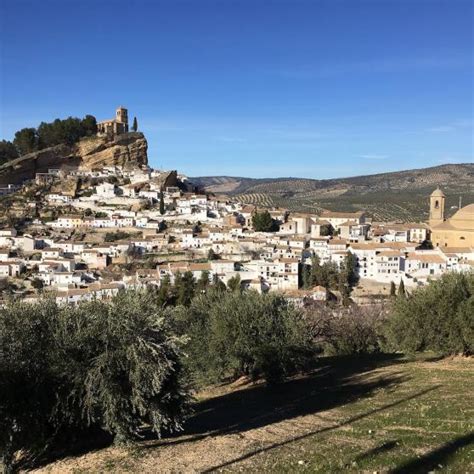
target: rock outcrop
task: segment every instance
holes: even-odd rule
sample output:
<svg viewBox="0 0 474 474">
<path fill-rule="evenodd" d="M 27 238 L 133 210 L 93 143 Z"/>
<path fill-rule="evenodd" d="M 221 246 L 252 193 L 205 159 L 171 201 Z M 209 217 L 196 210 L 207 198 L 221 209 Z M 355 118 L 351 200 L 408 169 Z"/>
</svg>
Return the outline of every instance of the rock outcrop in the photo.
<svg viewBox="0 0 474 474">
<path fill-rule="evenodd" d="M 153 179 L 154 183 L 159 186 L 159 188 L 163 190 L 170 186 L 179 186 L 179 181 L 177 175 L 177 171 L 175 170 L 171 170 L 173 171 L 166 171 L 161 173 L 159 177 Z"/>
<path fill-rule="evenodd" d="M 37 173 L 45 173 L 52 168 L 65 170 L 100 169 L 106 166 L 117 166 L 127 169 L 131 169 L 147 165 L 147 142 L 143 134 L 138 132 L 129 132 L 114 137 L 106 136 L 97 136 L 84 138 L 74 145 L 59 145 L 28 154 L 0 166 L 0 184 L 21 184 L 24 180 L 33 179 Z"/>
</svg>

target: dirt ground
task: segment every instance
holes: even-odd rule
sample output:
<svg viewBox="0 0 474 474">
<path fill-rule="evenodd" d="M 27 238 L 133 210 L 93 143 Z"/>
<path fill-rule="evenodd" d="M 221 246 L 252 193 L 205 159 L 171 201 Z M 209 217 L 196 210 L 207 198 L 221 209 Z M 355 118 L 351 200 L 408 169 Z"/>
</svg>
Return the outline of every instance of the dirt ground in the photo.
<svg viewBox="0 0 474 474">
<path fill-rule="evenodd" d="M 132 472 L 151 473 L 243 471 L 248 472 L 427 472 L 433 469 L 449 472 L 474 472 L 474 456 L 472 451 L 474 420 L 471 404 L 474 361 L 462 358 L 409 360 L 400 356 L 376 356 L 359 360 L 351 357 L 321 359 L 319 365 L 311 375 L 294 379 L 275 387 L 247 383 L 243 380 L 199 393 L 194 414 L 187 423 L 183 434 L 158 440 L 146 440 L 128 448 L 108 447 L 77 456 L 57 460 L 35 471 L 53 473 L 106 472 Z"/>
</svg>

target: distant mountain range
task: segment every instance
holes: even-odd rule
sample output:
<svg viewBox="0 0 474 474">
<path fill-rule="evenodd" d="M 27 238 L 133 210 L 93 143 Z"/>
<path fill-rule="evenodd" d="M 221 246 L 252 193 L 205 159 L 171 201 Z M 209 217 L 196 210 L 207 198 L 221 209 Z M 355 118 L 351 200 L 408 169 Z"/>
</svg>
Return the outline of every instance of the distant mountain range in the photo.
<svg viewBox="0 0 474 474">
<path fill-rule="evenodd" d="M 212 193 L 230 195 L 243 202 L 255 204 L 264 207 L 285 207 L 296 211 L 319 212 L 323 209 L 346 211 L 367 210 L 375 220 L 395 220 L 399 221 L 426 220 L 428 216 L 428 195 L 439 185 L 447 196 L 447 211 L 454 212 L 461 196 L 463 205 L 474 202 L 474 162 L 465 164 L 447 164 L 434 167 L 354 177 L 319 180 L 300 178 L 272 178 L 258 179 L 239 177 L 217 176 L 189 178 L 193 183 Z"/>
</svg>

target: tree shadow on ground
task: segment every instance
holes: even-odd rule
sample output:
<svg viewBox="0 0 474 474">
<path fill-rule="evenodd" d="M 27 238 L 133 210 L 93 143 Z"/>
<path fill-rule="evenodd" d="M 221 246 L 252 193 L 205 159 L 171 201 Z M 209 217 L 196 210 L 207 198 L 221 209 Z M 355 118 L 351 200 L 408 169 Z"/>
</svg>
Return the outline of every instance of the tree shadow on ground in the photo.
<svg viewBox="0 0 474 474">
<path fill-rule="evenodd" d="M 341 406 L 371 395 L 375 391 L 381 389 L 394 389 L 396 385 L 407 380 L 403 372 L 395 371 L 389 374 L 365 374 L 376 369 L 405 362 L 400 355 L 377 354 L 363 357 L 351 356 L 327 357 L 319 359 L 315 368 L 309 375 L 294 378 L 278 385 L 268 386 L 261 384 L 237 390 L 197 403 L 194 408 L 195 412 L 185 425 L 184 432 L 155 442 L 148 442 L 143 447 L 152 447 L 185 443 L 211 436 L 244 432 L 301 416 L 313 414 Z"/>
<path fill-rule="evenodd" d="M 356 463 L 373 457 L 391 450 L 397 447 L 398 440 L 393 440 L 391 441 L 387 441 L 380 445 L 367 451 L 356 456 L 354 460 Z"/>
<path fill-rule="evenodd" d="M 368 356 L 349 356 L 325 357 L 318 359 L 313 369 L 309 374 L 296 377 L 278 385 L 267 386 L 262 383 L 239 389 L 195 404 L 194 413 L 186 423 L 183 432 L 166 436 L 158 441 L 153 433 L 144 433 L 146 441 L 137 445 L 142 449 L 152 448 L 192 442 L 210 436 L 243 432 L 293 418 L 316 413 L 347 404 L 370 395 L 375 391 L 381 389 L 394 389 L 399 384 L 409 379 L 400 371 L 393 370 L 390 374 L 378 374 L 370 372 L 383 367 L 402 364 L 406 361 L 402 355 L 377 354 Z M 87 434 L 62 439 L 42 456 L 22 463 L 23 468 L 38 467 L 69 456 L 76 456 L 110 446 L 113 440 L 111 436 L 102 432 L 96 432 L 93 437 Z M 344 425 L 386 408 L 382 407 L 353 418 Z M 322 428 L 319 432 L 340 427 L 329 420 L 322 420 L 331 423 L 330 428 Z M 299 438 L 294 438 L 283 443 L 294 441 Z M 310 433 L 302 437 L 310 436 L 315 433 Z M 255 452 L 244 456 L 251 457 Z M 263 450 L 272 449 L 275 445 Z"/>
<path fill-rule="evenodd" d="M 14 465 L 15 470 L 28 471 L 32 469 L 39 468 L 53 462 L 72 456 L 78 456 L 103 449 L 112 445 L 113 441 L 113 436 L 97 427 L 92 427 L 87 430 L 65 430 L 57 435 L 52 445 L 48 446 L 46 450 L 39 454 L 31 455 L 24 454 Z"/>
<path fill-rule="evenodd" d="M 226 462 L 208 469 L 202 472 L 208 473 L 231 466 L 236 463 L 244 461 L 258 454 L 264 453 L 310 437 L 319 434 L 327 432 L 346 426 L 350 425 L 355 422 L 373 415 L 377 413 L 414 399 L 438 388 L 438 386 L 435 386 L 421 391 L 392 403 L 368 411 L 350 418 L 340 423 L 336 423 L 331 426 L 320 428 L 302 435 L 290 438 L 278 443 L 275 443 L 266 447 L 252 451 Z"/>
<path fill-rule="evenodd" d="M 451 457 L 460 449 L 465 446 L 474 445 L 474 431 L 463 436 L 454 439 L 446 443 L 442 446 L 418 458 L 408 461 L 402 465 L 391 471 L 391 474 L 411 474 L 433 472 L 438 469 L 440 465 L 445 467 Z"/>
</svg>

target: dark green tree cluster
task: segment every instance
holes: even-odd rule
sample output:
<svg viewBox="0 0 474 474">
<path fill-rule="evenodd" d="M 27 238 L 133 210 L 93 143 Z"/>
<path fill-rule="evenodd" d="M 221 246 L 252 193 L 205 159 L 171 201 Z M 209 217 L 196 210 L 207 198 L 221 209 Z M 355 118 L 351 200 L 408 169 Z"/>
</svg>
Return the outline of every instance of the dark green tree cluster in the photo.
<svg viewBox="0 0 474 474">
<path fill-rule="evenodd" d="M 321 264 L 320 259 L 317 255 L 314 255 L 311 260 L 311 265 L 303 266 L 302 272 L 303 288 L 310 288 L 317 285 L 325 286 L 325 288 L 332 289 L 337 289 L 339 269 L 335 262 L 329 261 Z"/>
<path fill-rule="evenodd" d="M 0 143 L 0 165 L 7 162 L 12 160 L 18 157 L 18 151 L 14 144 L 12 142 L 5 140 L 1 140 Z"/>
<path fill-rule="evenodd" d="M 328 289 L 336 290 L 340 291 L 344 302 L 347 303 L 352 289 L 358 282 L 357 267 L 357 262 L 356 258 L 352 253 L 348 252 L 343 262 L 339 267 L 335 262 L 329 261 L 321 264 L 318 255 L 312 256 L 311 265 L 304 265 L 301 270 L 302 275 L 302 286 L 307 289 L 315 286 L 320 285 Z"/>
<path fill-rule="evenodd" d="M 147 292 L 124 292 L 108 302 L 96 301 L 81 304 L 76 307 L 58 307 L 53 301 L 45 300 L 38 304 L 13 303 L 0 310 L 0 455 L 6 468 L 11 468 L 15 451 L 22 450 L 31 453 L 39 453 L 65 433 L 99 428 L 112 434 L 118 443 L 137 438 L 144 423 L 157 433 L 179 430 L 184 418 L 189 397 L 182 381 L 181 357 L 184 338 L 176 335 L 171 325 L 171 319 L 157 303 L 154 294 Z"/>
<path fill-rule="evenodd" d="M 37 130 L 34 128 L 23 128 L 15 133 L 15 137 L 13 143 L 17 150 L 20 156 L 22 155 L 36 151 L 39 149 L 39 145 L 38 141 Z"/>
<path fill-rule="evenodd" d="M 253 213 L 252 218 L 252 224 L 255 231 L 262 232 L 272 232 L 277 231 L 279 227 L 276 221 L 270 215 L 269 211 L 265 210 L 261 212 L 257 211 Z"/>
<path fill-rule="evenodd" d="M 209 290 L 226 291 L 226 285 L 216 276 L 211 280 L 209 271 L 203 271 L 199 279 L 197 281 L 190 270 L 182 273 L 178 272 L 174 278 L 174 284 L 172 284 L 169 276 L 165 275 L 161 281 L 160 286 L 156 291 L 158 304 L 163 307 L 170 306 L 182 306 L 189 307 L 194 297 L 199 294 L 205 293 Z"/>
<path fill-rule="evenodd" d="M 332 236 L 334 233 L 334 228 L 330 225 L 332 224 L 328 224 L 326 225 L 322 225 L 320 231 L 320 235 L 323 236 Z"/>
<path fill-rule="evenodd" d="M 393 313 L 388 321 L 387 332 L 388 339 L 393 349 L 411 352 L 429 350 L 446 355 L 459 353 L 470 354 L 474 353 L 474 273 L 450 273 L 445 275 L 439 280 L 431 282 L 428 286 L 417 289 L 407 296 L 399 293 L 394 304 Z"/>
<path fill-rule="evenodd" d="M 97 125 L 95 117 L 91 115 L 87 115 L 82 119 L 70 117 L 63 120 L 57 119 L 50 123 L 43 122 L 36 128 L 24 128 L 16 132 L 13 144 L 19 154 L 22 155 L 60 144 L 66 144 L 71 145 L 75 143 L 82 137 L 95 135 L 97 132 Z"/>
</svg>

